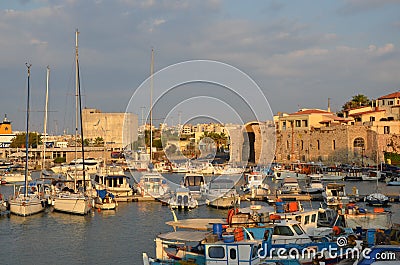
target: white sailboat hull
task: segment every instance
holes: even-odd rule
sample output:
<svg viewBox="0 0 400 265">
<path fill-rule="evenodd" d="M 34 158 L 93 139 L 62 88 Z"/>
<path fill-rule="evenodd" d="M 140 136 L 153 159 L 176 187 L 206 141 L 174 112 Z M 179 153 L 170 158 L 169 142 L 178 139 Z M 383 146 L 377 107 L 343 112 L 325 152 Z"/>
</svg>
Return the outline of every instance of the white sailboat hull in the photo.
<svg viewBox="0 0 400 265">
<path fill-rule="evenodd" d="M 88 214 L 91 210 L 92 206 L 92 200 L 87 197 L 78 195 L 74 196 L 74 195 L 64 196 L 60 194 L 59 196 L 53 198 L 52 203 L 53 206 L 55 211 L 63 212 L 68 213 L 82 215 Z"/>
<path fill-rule="evenodd" d="M 20 196 L 16 198 L 9 201 L 10 207 L 10 212 L 13 214 L 21 216 L 27 216 L 39 213 L 45 209 L 45 202 L 36 197 L 30 197 Z"/>
</svg>

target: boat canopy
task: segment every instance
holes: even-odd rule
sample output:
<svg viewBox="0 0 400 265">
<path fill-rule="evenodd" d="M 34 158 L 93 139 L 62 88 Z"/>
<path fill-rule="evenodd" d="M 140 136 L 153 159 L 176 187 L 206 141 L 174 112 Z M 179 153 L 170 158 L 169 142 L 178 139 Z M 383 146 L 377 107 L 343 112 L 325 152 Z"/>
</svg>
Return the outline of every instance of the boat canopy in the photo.
<svg viewBox="0 0 400 265">
<path fill-rule="evenodd" d="M 163 234 L 158 235 L 158 239 L 159 238 L 163 240 L 174 241 L 196 242 L 199 242 L 205 239 L 208 232 L 194 231 L 177 231 L 175 232 L 171 232 Z"/>
</svg>

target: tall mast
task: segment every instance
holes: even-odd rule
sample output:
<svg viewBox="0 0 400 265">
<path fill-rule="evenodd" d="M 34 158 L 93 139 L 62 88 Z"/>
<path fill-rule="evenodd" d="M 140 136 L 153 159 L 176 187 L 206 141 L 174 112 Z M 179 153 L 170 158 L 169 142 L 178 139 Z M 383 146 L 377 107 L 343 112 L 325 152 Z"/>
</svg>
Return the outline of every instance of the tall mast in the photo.
<svg viewBox="0 0 400 265">
<path fill-rule="evenodd" d="M 79 84 L 78 83 L 78 77 L 79 73 L 78 66 L 78 38 L 79 32 L 77 28 L 75 34 L 76 39 L 75 52 L 75 179 L 75 186 L 76 188 L 77 168 L 77 145 L 78 125 L 78 103 L 79 98 L 78 89 Z"/>
<path fill-rule="evenodd" d="M 49 66 L 47 66 L 46 85 L 45 105 L 44 116 L 44 132 L 43 149 L 42 166 L 42 170 L 46 169 L 45 168 L 46 154 L 46 149 L 47 131 L 47 124 L 48 116 L 47 118 L 48 110 L 48 99 L 49 81 L 50 70 Z"/>
<path fill-rule="evenodd" d="M 27 86 L 27 101 L 26 120 L 26 128 L 25 147 L 26 156 L 25 167 L 25 197 L 29 196 L 28 195 L 28 182 L 27 178 L 28 174 L 28 155 L 29 135 L 29 118 L 30 108 L 29 104 L 30 100 L 30 72 L 31 64 L 26 63 L 28 73 Z"/>
<path fill-rule="evenodd" d="M 150 80 L 150 163 L 152 163 L 153 157 L 152 153 L 153 141 L 153 135 L 152 128 L 153 120 L 152 122 L 153 102 L 153 83 L 154 65 L 154 49 L 152 49 L 151 54 L 151 66 L 150 73 L 151 71 Z"/>
<path fill-rule="evenodd" d="M 83 184 L 84 192 L 86 192 L 85 168 L 84 144 L 83 124 L 82 117 L 82 101 L 81 97 L 80 80 L 79 70 L 78 49 L 78 35 L 79 33 L 77 29 L 76 32 L 76 82 L 77 102 L 77 106 L 79 106 L 80 130 L 81 128 L 81 148 L 82 156 L 83 176 Z M 76 131 L 78 131 L 78 125 L 76 127 Z M 76 119 L 76 124 L 79 124 L 78 123 Z M 78 113 L 77 116 L 78 118 Z"/>
</svg>

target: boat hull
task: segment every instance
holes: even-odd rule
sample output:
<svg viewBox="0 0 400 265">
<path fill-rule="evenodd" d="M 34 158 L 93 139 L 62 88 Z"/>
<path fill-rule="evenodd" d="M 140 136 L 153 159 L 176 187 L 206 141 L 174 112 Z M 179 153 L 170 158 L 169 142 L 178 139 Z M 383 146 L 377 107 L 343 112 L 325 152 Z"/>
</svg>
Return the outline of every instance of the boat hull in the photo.
<svg viewBox="0 0 400 265">
<path fill-rule="evenodd" d="M 76 196 L 64 196 L 60 195 L 58 196 L 53 198 L 52 203 L 54 210 L 56 211 L 73 214 L 84 215 L 88 214 L 91 210 L 92 206 L 92 202 L 91 201 L 88 197 Z"/>
<path fill-rule="evenodd" d="M 43 201 L 38 198 L 20 197 L 18 197 L 14 199 L 9 201 L 10 211 L 10 213 L 21 216 L 27 216 L 39 213 L 45 210 L 45 205 L 44 201 Z"/>
</svg>

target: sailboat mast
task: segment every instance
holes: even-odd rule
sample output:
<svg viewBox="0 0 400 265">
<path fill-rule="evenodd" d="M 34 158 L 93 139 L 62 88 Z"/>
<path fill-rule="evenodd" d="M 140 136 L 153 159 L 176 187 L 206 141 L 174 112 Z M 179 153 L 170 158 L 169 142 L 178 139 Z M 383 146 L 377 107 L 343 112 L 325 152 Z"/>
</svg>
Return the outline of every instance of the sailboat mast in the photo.
<svg viewBox="0 0 400 265">
<path fill-rule="evenodd" d="M 25 197 L 29 196 L 28 195 L 28 182 L 27 178 L 28 174 L 28 155 L 29 135 L 29 118 L 30 108 L 29 104 L 30 100 L 30 72 L 31 64 L 26 63 L 27 69 L 28 67 L 27 88 L 27 101 L 26 120 L 26 128 L 25 147 L 26 158 L 25 165 Z"/>
<path fill-rule="evenodd" d="M 80 128 L 81 132 L 81 146 L 82 156 L 83 176 L 83 184 L 84 192 L 86 192 L 86 188 L 85 171 L 85 165 L 84 146 L 84 137 L 83 130 L 82 111 L 82 101 L 81 97 L 80 80 L 79 69 L 78 50 L 78 39 L 77 37 L 79 33 L 76 29 L 77 34 L 76 35 L 76 79 L 77 91 L 79 107 Z"/>
<path fill-rule="evenodd" d="M 76 188 L 77 170 L 77 144 L 78 126 L 78 96 L 79 98 L 78 91 L 78 44 L 78 38 L 79 32 L 77 28 L 75 34 L 76 39 L 75 52 L 75 175 L 74 179 L 75 185 Z"/>
<path fill-rule="evenodd" d="M 46 169 L 45 168 L 46 152 L 47 128 L 47 124 L 48 116 L 47 118 L 48 110 L 48 99 L 49 81 L 50 70 L 49 66 L 47 66 L 46 85 L 45 105 L 44 116 L 44 132 L 43 149 L 42 166 L 42 170 Z"/>
<path fill-rule="evenodd" d="M 153 132 L 152 128 L 153 120 L 152 122 L 153 116 L 152 118 L 153 110 L 153 83 L 154 65 L 154 49 L 152 49 L 151 53 L 151 57 L 150 82 L 150 163 L 152 163 L 153 157 L 152 153 L 153 141 Z"/>
</svg>

